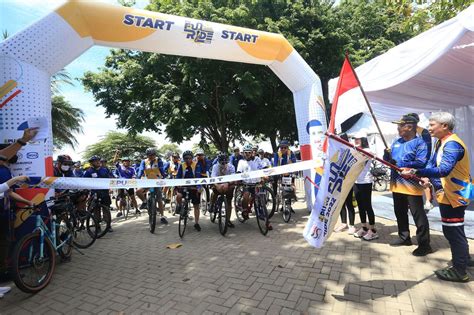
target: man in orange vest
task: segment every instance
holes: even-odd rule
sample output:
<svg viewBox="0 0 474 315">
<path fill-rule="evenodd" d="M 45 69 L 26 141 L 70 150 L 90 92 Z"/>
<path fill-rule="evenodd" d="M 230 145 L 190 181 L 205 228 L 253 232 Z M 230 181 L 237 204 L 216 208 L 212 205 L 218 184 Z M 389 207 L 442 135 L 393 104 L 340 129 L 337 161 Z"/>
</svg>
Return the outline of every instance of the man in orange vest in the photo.
<svg viewBox="0 0 474 315">
<path fill-rule="evenodd" d="M 425 187 L 433 186 L 440 209 L 443 233 L 450 244 L 452 255 L 453 266 L 435 271 L 436 276 L 442 280 L 458 282 L 466 282 L 470 280 L 466 270 L 468 266 L 474 266 L 469 254 L 469 248 L 464 229 L 464 219 L 465 211 L 472 197 L 472 188 L 468 149 L 462 140 L 454 132 L 455 120 L 454 116 L 446 112 L 437 112 L 430 117 L 428 130 L 432 136 L 438 139 L 435 145 L 435 150 L 428 165 L 425 169 L 404 169 L 402 175 L 415 175 L 422 178 Z"/>
</svg>

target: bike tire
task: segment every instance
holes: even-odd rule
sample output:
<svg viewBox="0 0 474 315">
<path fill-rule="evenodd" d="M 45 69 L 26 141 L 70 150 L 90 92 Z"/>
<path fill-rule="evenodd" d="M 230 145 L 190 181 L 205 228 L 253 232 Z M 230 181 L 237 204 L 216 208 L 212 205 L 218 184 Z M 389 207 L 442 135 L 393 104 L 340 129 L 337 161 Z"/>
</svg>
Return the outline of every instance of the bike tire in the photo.
<svg viewBox="0 0 474 315">
<path fill-rule="evenodd" d="M 284 222 L 288 223 L 290 221 L 291 217 L 291 200 L 287 199 L 285 199 L 284 204 L 283 210 L 282 214 Z"/>
<path fill-rule="evenodd" d="M 217 201 L 216 204 L 212 206 L 211 207 L 212 211 L 209 212 L 210 221 L 213 223 L 215 222 L 216 218 L 218 215 Z"/>
<path fill-rule="evenodd" d="M 379 192 L 383 192 L 387 190 L 388 186 L 388 184 L 386 180 L 382 179 L 376 179 L 373 184 L 374 190 L 375 190 Z"/>
<path fill-rule="evenodd" d="M 215 209 L 214 208 L 215 213 L 217 212 L 218 219 L 219 231 L 222 236 L 226 236 L 225 235 L 227 231 L 228 225 L 227 215 L 226 214 L 229 208 L 228 207 L 226 198 L 218 197 L 217 202 Z"/>
<path fill-rule="evenodd" d="M 265 185 L 264 188 L 267 192 L 266 196 L 266 208 L 271 210 L 269 211 L 275 213 L 276 209 L 277 209 L 276 200 L 276 195 L 272 188 L 268 186 Z M 271 208 L 270 206 L 271 203 Z M 270 214 L 269 217 L 270 219 Z M 271 198 L 268 198 L 269 197 Z"/>
<path fill-rule="evenodd" d="M 54 248 L 48 237 L 43 237 L 44 241 L 43 254 L 45 258 L 39 260 L 40 251 L 41 237 L 39 232 L 35 232 L 26 235 L 22 238 L 20 240 L 15 248 L 13 256 L 12 268 L 14 277 L 14 281 L 17 287 L 22 291 L 26 293 L 37 293 L 46 287 L 50 282 L 55 269 L 56 253 Z M 35 270 L 35 274 L 39 276 L 37 270 L 40 265 L 44 265 L 44 262 L 48 262 L 46 273 L 40 277 L 36 283 L 25 283 L 26 278 L 24 275 L 24 271 L 27 266 L 28 254 L 34 259 L 33 263 Z"/>
<path fill-rule="evenodd" d="M 208 202 L 209 202 L 207 193 L 205 188 L 203 186 L 203 188 L 200 195 L 200 210 L 203 215 L 206 215 L 208 211 Z"/>
<path fill-rule="evenodd" d="M 273 188 L 272 190 L 274 198 L 273 200 L 274 200 L 271 210 L 269 214 L 269 219 L 272 218 L 276 210 L 279 209 L 281 202 L 281 192 L 279 188 L 277 188 L 277 193 L 273 192 Z"/>
<path fill-rule="evenodd" d="M 156 201 L 153 195 L 151 195 L 149 201 L 148 209 L 149 215 L 149 230 L 152 235 L 155 231 L 156 225 L 156 216 L 157 214 Z"/>
<path fill-rule="evenodd" d="M 268 221 L 269 221 L 267 208 L 265 203 L 255 201 L 254 204 L 256 215 L 257 223 L 261 234 L 265 236 L 268 232 Z"/>
<path fill-rule="evenodd" d="M 131 201 L 129 196 L 127 195 L 125 198 L 125 207 L 123 215 L 124 216 L 124 220 L 126 220 L 128 219 L 131 208 Z"/>
<path fill-rule="evenodd" d="M 239 222 L 242 223 L 246 221 L 246 220 L 243 216 L 242 212 L 243 212 L 242 202 L 243 196 L 243 191 L 242 187 L 237 187 L 235 192 L 234 201 L 234 207 L 236 216 Z"/>
<path fill-rule="evenodd" d="M 70 220 L 66 214 L 58 216 L 56 223 L 56 244 L 57 250 L 62 260 L 69 260 L 72 254 L 73 244 L 73 226 Z M 64 242 L 64 244 L 60 247 L 57 246 Z"/>
<path fill-rule="evenodd" d="M 92 214 L 86 211 L 76 211 L 72 217 L 73 221 L 73 244 L 80 249 L 84 249 L 90 247 L 96 241 L 98 233 L 98 227 L 99 225 L 95 219 Z"/>
<path fill-rule="evenodd" d="M 180 238 L 183 238 L 186 229 L 188 216 L 188 209 L 187 205 L 184 205 L 180 210 L 179 218 L 178 231 Z"/>
<path fill-rule="evenodd" d="M 97 238 L 102 238 L 108 231 L 108 230 L 111 226 L 111 216 L 110 209 L 107 207 L 103 205 L 98 205 L 97 204 L 96 209 L 93 210 L 92 214 L 98 223 L 99 225 L 99 229 L 97 234 Z"/>
</svg>

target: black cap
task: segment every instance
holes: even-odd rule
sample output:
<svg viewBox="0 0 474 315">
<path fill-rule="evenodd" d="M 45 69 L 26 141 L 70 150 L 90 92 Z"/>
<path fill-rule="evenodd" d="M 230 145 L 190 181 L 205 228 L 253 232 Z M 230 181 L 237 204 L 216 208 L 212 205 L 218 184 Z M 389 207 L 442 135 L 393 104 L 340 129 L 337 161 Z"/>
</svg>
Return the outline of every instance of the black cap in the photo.
<svg viewBox="0 0 474 315">
<path fill-rule="evenodd" d="M 392 123 L 397 124 L 417 124 L 419 121 L 419 119 L 418 119 L 411 114 L 406 114 L 408 115 L 403 115 L 400 120 L 396 121 L 392 121 Z"/>
</svg>

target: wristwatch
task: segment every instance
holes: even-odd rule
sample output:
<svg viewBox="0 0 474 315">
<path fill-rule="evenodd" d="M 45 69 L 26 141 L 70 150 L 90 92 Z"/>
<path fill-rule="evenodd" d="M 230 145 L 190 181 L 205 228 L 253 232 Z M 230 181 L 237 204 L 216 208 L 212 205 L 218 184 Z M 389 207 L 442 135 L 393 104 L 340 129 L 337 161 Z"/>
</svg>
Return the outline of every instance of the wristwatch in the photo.
<svg viewBox="0 0 474 315">
<path fill-rule="evenodd" d="M 20 144 L 22 146 L 28 145 L 26 144 L 28 143 L 21 140 L 21 139 L 17 139 L 16 142 Z"/>
<path fill-rule="evenodd" d="M 416 169 L 410 169 L 410 174 L 415 175 L 416 175 L 417 171 Z"/>
</svg>

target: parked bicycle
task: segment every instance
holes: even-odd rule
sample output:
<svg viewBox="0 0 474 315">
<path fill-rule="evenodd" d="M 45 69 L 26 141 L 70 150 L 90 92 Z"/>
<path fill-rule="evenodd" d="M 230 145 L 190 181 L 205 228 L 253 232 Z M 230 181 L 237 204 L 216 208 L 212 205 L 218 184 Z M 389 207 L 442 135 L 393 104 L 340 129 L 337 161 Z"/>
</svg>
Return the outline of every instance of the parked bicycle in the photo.
<svg viewBox="0 0 474 315">
<path fill-rule="evenodd" d="M 388 187 L 388 185 L 390 181 L 389 169 L 383 165 L 381 164 L 377 164 L 374 159 L 372 163 L 371 169 L 370 171 L 373 177 L 373 190 L 381 192 L 386 191 Z"/>
<path fill-rule="evenodd" d="M 211 208 L 209 212 L 211 222 L 215 223 L 216 217 L 218 221 L 219 231 L 222 236 L 226 236 L 225 235 L 227 231 L 228 224 L 227 215 L 227 211 L 230 211 L 230 205 L 228 205 L 226 195 L 224 194 L 219 194 L 217 198 L 215 203 L 211 206 Z"/>
<path fill-rule="evenodd" d="M 284 176 L 279 179 L 278 184 L 278 190 L 276 200 L 276 207 L 282 214 L 283 220 L 287 223 L 290 221 L 292 212 L 294 212 L 291 205 L 294 197 L 294 189 L 292 185 L 292 176 Z"/>
<path fill-rule="evenodd" d="M 149 229 L 150 233 L 154 233 L 155 231 L 156 226 L 157 208 L 157 192 L 156 188 L 152 187 L 151 187 L 147 193 L 147 206 L 149 218 Z"/>
<path fill-rule="evenodd" d="M 37 293 L 46 287 L 51 280 L 55 269 L 56 255 L 59 255 L 63 259 L 69 259 L 72 253 L 73 239 L 72 227 L 65 214 L 68 208 L 64 202 L 57 202 L 52 198 L 48 203 L 45 201 L 35 207 L 35 210 L 45 206 L 51 210 L 50 216 L 44 216 L 37 212 L 32 215 L 36 217 L 35 229 L 30 233 L 21 238 L 14 249 L 12 268 L 15 284 L 21 290 L 27 293 Z"/>
</svg>

